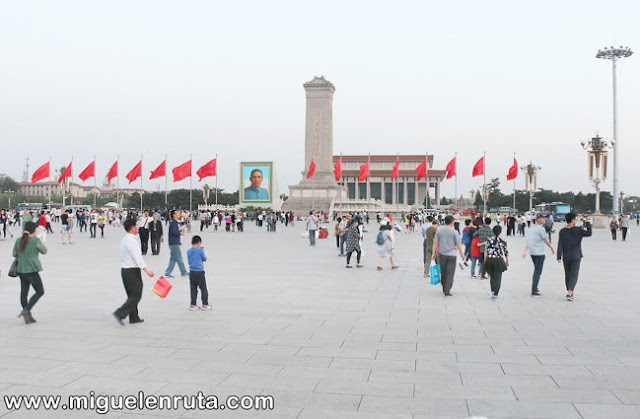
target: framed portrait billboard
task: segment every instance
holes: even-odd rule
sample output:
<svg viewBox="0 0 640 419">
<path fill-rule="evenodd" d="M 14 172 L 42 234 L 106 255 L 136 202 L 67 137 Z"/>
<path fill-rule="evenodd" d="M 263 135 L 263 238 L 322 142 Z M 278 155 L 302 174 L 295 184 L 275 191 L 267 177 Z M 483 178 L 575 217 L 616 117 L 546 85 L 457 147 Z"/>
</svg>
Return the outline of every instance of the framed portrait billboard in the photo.
<svg viewBox="0 0 640 419">
<path fill-rule="evenodd" d="M 249 204 L 272 203 L 273 179 L 273 175 L 272 170 L 273 166 L 273 162 L 240 162 L 240 174 L 241 178 L 240 187 L 240 202 Z"/>
</svg>

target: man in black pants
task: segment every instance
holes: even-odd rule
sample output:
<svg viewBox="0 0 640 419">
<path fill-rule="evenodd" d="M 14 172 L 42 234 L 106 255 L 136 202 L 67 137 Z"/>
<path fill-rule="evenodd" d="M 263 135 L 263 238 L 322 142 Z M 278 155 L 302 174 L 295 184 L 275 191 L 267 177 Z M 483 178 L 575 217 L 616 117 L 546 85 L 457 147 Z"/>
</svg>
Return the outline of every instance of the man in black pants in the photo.
<svg viewBox="0 0 640 419">
<path fill-rule="evenodd" d="M 431 260 L 435 260 L 439 256 L 441 271 L 441 281 L 443 292 L 446 297 L 452 296 L 451 289 L 453 284 L 456 266 L 456 258 L 458 253 L 464 261 L 464 248 L 461 242 L 459 233 L 453 228 L 454 222 L 454 217 L 449 215 L 444 218 L 445 226 L 437 229 L 434 239 L 434 249 Z"/>
<path fill-rule="evenodd" d="M 160 249 L 160 244 L 162 239 L 163 233 L 163 227 L 161 222 L 158 218 L 156 214 L 154 214 L 148 228 L 149 230 L 151 241 L 151 247 L 152 255 L 159 255 Z"/>
<path fill-rule="evenodd" d="M 127 298 L 126 302 L 112 314 L 120 324 L 124 326 L 123 319 L 128 316 L 130 324 L 143 322 L 144 320 L 139 317 L 138 312 L 138 304 L 142 296 L 143 285 L 141 273 L 141 268 L 150 278 L 155 275 L 147 266 L 142 257 L 140 243 L 138 240 L 138 228 L 135 221 L 128 219 L 124 223 L 124 227 L 127 233 L 120 243 L 121 261 L 121 273 Z"/>
<path fill-rule="evenodd" d="M 143 214 L 137 221 L 137 225 L 138 227 L 141 246 L 142 255 L 146 255 L 148 250 L 149 240 L 149 231 L 148 227 L 152 220 L 149 216 L 149 210 L 145 210 Z"/>
<path fill-rule="evenodd" d="M 567 291 L 566 297 L 567 301 L 573 301 L 574 290 L 578 280 L 581 260 L 583 256 L 581 248 L 582 238 L 592 236 L 591 221 L 587 218 L 582 218 L 583 224 L 580 228 L 576 226 L 576 214 L 572 213 L 566 213 L 565 218 L 567 226 L 560 231 L 559 236 L 557 252 L 557 258 L 558 262 L 562 261 L 564 265 L 566 287 Z"/>
</svg>

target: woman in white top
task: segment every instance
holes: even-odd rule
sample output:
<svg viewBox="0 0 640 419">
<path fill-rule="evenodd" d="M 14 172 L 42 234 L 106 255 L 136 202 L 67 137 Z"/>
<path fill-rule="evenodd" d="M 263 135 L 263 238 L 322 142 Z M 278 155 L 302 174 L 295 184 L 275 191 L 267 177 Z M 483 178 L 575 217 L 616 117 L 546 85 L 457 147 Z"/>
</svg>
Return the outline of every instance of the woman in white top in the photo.
<svg viewBox="0 0 640 419">
<path fill-rule="evenodd" d="M 395 264 L 394 257 L 394 244 L 395 240 L 393 234 L 393 228 L 389 223 L 384 220 L 381 223 L 380 229 L 376 239 L 377 249 L 379 255 L 377 269 L 379 271 L 383 270 L 382 266 L 385 258 L 389 258 L 391 265 L 391 269 L 396 269 L 399 267 Z"/>
</svg>

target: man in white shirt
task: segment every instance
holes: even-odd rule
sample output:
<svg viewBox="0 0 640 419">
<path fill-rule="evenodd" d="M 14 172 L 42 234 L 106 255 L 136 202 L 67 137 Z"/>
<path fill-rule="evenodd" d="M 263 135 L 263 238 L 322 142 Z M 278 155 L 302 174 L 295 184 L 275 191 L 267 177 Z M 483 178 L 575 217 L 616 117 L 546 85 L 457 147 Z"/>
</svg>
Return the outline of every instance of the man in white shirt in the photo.
<svg viewBox="0 0 640 419">
<path fill-rule="evenodd" d="M 154 220 L 148 215 L 150 214 L 149 210 L 145 210 L 142 216 L 139 217 L 137 221 L 137 227 L 138 227 L 141 246 L 142 255 L 146 255 L 148 250 L 149 238 L 149 228 L 150 223 Z"/>
<path fill-rule="evenodd" d="M 318 219 L 315 215 L 313 211 L 310 211 L 309 216 L 307 219 L 306 229 L 309 233 L 310 246 L 315 246 L 315 243 L 316 239 L 315 234 L 319 224 L 319 220 Z"/>
<path fill-rule="evenodd" d="M 142 257 L 140 243 L 138 237 L 138 228 L 135 221 L 129 219 L 124 222 L 124 227 L 127 233 L 120 243 L 121 263 L 121 274 L 127 298 L 126 302 L 112 314 L 120 324 L 124 326 L 123 319 L 129 316 L 129 324 L 140 323 L 145 321 L 138 316 L 138 304 L 141 300 L 143 287 L 141 272 L 142 269 L 149 277 L 154 277 L 154 273 L 148 268 Z"/>
<path fill-rule="evenodd" d="M 529 251 L 534 267 L 532 282 L 532 296 L 539 296 L 541 295 L 538 289 L 538 286 L 542 272 L 545 259 L 545 245 L 551 249 L 551 253 L 554 254 L 553 248 L 547 236 L 547 233 L 544 227 L 546 217 L 542 214 L 538 214 L 536 217 L 536 222 L 532 227 L 528 229 L 526 234 L 527 240 L 524 251 L 522 255 L 524 259 L 527 255 L 527 251 Z"/>
</svg>

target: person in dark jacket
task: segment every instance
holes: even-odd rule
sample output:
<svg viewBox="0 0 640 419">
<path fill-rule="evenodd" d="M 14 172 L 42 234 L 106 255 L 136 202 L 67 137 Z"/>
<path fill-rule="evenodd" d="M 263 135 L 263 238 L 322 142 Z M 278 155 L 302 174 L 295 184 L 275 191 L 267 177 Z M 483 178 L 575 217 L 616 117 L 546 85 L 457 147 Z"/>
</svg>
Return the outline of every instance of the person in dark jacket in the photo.
<svg viewBox="0 0 640 419">
<path fill-rule="evenodd" d="M 13 256 L 18 258 L 17 271 L 21 284 L 21 293 L 20 297 L 21 305 L 23 309 L 18 317 L 22 317 L 27 325 L 36 322 L 31 313 L 32 309 L 39 299 L 44 295 L 44 291 L 41 278 L 39 274 L 42 268 L 39 258 L 39 254 L 47 254 L 47 249 L 36 235 L 36 224 L 32 222 L 25 222 L 24 229 L 22 237 L 16 241 L 13 250 Z M 30 286 L 34 288 L 35 293 L 28 301 L 27 299 Z"/>
<path fill-rule="evenodd" d="M 170 251 L 170 257 L 169 264 L 165 272 L 165 276 L 169 278 L 175 277 L 172 274 L 176 263 L 177 263 L 182 276 L 185 277 L 189 275 L 189 273 L 186 269 L 183 260 L 181 252 L 181 241 L 180 237 L 182 233 L 177 220 L 180 218 L 179 211 L 173 210 L 171 212 L 171 219 L 168 230 L 168 243 Z"/>
<path fill-rule="evenodd" d="M 161 222 L 158 218 L 157 214 L 153 214 L 153 219 L 149 225 L 148 229 L 150 234 L 152 255 L 159 255 L 160 249 L 160 244 L 162 239 L 163 233 L 163 227 Z"/>
<path fill-rule="evenodd" d="M 565 218 L 567 226 L 560 231 L 557 250 L 557 260 L 563 262 L 565 274 L 565 281 L 567 292 L 566 297 L 567 301 L 573 301 L 574 295 L 574 290 L 578 280 L 581 260 L 583 256 L 581 246 L 582 238 L 592 236 L 592 229 L 590 220 L 587 218 L 583 218 L 583 224 L 580 228 L 576 226 L 577 216 L 573 213 L 566 213 Z"/>
</svg>

